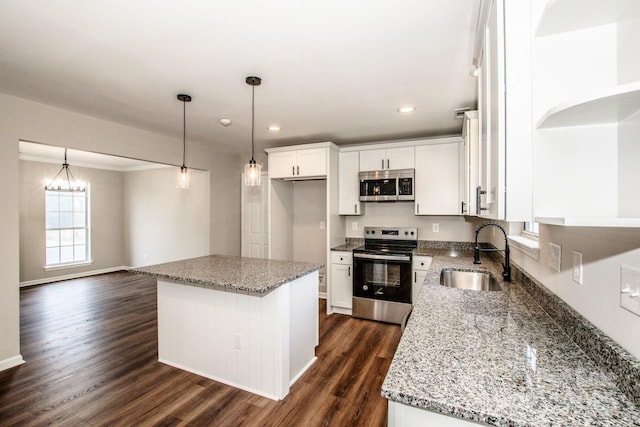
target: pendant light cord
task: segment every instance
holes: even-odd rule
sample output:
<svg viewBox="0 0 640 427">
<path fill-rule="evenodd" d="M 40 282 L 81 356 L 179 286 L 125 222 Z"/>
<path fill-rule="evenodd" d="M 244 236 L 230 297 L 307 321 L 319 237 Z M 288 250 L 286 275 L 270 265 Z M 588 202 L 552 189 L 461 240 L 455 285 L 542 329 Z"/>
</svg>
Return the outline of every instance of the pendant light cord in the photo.
<svg viewBox="0 0 640 427">
<path fill-rule="evenodd" d="M 185 163 L 186 157 L 186 103 L 187 102 L 183 101 L 183 161 L 182 168 L 186 167 Z"/>
<path fill-rule="evenodd" d="M 255 117 L 254 119 L 255 99 L 255 86 L 252 86 L 252 135 L 251 133 L 252 139 L 252 161 L 254 161 L 254 125 Z"/>
</svg>

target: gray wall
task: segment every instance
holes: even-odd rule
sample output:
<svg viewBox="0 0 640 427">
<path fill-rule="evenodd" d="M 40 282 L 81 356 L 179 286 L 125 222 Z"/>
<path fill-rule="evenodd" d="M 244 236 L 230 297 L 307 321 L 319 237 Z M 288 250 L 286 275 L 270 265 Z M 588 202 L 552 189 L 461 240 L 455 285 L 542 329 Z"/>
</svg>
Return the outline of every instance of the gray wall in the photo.
<svg viewBox="0 0 640 427">
<path fill-rule="evenodd" d="M 293 260 L 297 261 L 321 263 L 327 266 L 326 254 L 327 238 L 326 221 L 326 180 L 314 180 L 293 182 Z M 320 221 L 325 222 L 325 229 L 320 228 Z"/>
<path fill-rule="evenodd" d="M 125 245 L 128 265 L 136 267 L 202 256 L 209 254 L 209 172 L 192 171 L 191 186 L 187 191 L 177 188 L 177 168 L 164 168 L 126 173 L 124 181 L 124 201 Z"/>
<path fill-rule="evenodd" d="M 30 141 L 169 164 L 179 164 L 182 156 L 182 140 L 126 126 L 11 96 L 0 94 L 0 180 L 4 183 L 1 192 L 4 207 L 0 211 L 0 225 L 4 242 L 0 247 L 0 349 L 0 365 L 19 356 L 19 187 L 17 178 L 19 174 L 18 140 Z M 211 208 L 210 249 L 219 253 L 240 254 L 240 182 L 238 178 L 243 162 L 240 156 L 218 152 L 210 142 L 189 141 L 187 153 L 187 164 L 200 169 L 210 171 Z M 179 113 L 176 123 L 179 128 Z"/>
<path fill-rule="evenodd" d="M 45 219 L 44 182 L 46 178 L 55 176 L 62 166 L 54 164 L 20 160 L 20 282 L 26 282 L 68 274 L 104 269 L 126 265 L 123 220 L 123 174 L 119 172 L 78 167 L 70 167 L 75 177 L 90 183 L 89 195 L 91 219 L 91 265 L 47 271 L 43 268 L 45 264 Z"/>
</svg>

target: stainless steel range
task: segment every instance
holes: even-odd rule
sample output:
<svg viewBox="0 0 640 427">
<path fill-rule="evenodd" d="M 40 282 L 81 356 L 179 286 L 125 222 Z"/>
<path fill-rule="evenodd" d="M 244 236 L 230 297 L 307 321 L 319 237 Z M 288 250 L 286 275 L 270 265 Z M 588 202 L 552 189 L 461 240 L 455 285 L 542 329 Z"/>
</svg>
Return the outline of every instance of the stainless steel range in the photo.
<svg viewBox="0 0 640 427">
<path fill-rule="evenodd" d="M 411 227 L 390 228 L 376 227 L 365 227 L 365 245 L 353 251 L 354 268 L 353 291 L 353 302 L 352 315 L 356 317 L 393 323 L 401 324 L 411 310 L 412 302 L 412 252 L 417 246 L 417 228 Z"/>
</svg>

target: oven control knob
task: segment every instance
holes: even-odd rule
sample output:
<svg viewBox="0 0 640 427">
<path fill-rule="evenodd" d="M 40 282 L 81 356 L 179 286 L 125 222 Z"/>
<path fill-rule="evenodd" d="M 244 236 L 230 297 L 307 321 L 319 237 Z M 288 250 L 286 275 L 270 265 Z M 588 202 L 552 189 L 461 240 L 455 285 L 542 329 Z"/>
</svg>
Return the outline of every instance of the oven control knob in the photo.
<svg viewBox="0 0 640 427">
<path fill-rule="evenodd" d="M 405 231 L 404 234 L 407 235 L 410 233 L 407 231 Z"/>
<path fill-rule="evenodd" d="M 413 235 L 414 235 L 414 232 L 412 230 L 410 234 Z"/>
<path fill-rule="evenodd" d="M 367 290 L 369 289 L 368 285 L 363 285 L 362 289 L 366 291 Z"/>
<path fill-rule="evenodd" d="M 371 230 L 371 234 L 375 234 L 375 230 Z"/>
</svg>

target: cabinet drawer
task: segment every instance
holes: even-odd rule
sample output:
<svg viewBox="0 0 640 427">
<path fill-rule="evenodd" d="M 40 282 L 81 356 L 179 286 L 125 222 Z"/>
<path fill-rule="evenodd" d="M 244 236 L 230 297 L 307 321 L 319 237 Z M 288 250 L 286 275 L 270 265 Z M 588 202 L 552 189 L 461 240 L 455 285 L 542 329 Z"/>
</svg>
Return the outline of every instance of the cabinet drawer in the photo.
<svg viewBox="0 0 640 427">
<path fill-rule="evenodd" d="M 336 251 L 332 251 L 331 254 L 331 263 L 334 264 L 346 264 L 351 265 L 352 263 L 352 253 L 350 252 Z"/>
<path fill-rule="evenodd" d="M 432 261 L 432 257 L 428 256 L 413 256 L 412 261 L 412 266 L 413 270 L 428 270 L 430 267 Z"/>
</svg>

